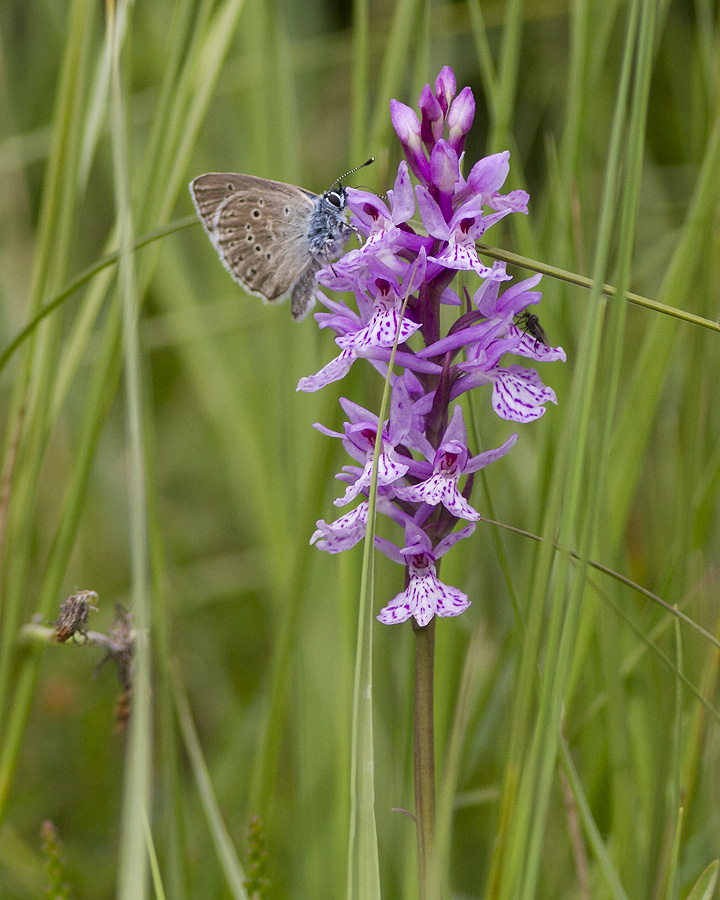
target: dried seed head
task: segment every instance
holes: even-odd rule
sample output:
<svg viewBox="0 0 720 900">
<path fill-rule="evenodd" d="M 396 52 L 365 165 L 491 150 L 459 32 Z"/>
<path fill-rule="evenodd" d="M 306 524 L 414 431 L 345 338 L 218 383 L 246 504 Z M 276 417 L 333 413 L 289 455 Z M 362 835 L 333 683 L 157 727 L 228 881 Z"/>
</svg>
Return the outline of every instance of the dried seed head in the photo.
<svg viewBox="0 0 720 900">
<path fill-rule="evenodd" d="M 98 601 L 98 594 L 94 591 L 81 591 L 67 597 L 62 603 L 59 617 L 53 626 L 55 631 L 54 638 L 56 642 L 63 643 L 71 637 L 79 634 L 86 638 L 87 634 L 87 625 L 90 610 L 97 611 L 97 607 L 94 603 Z"/>
</svg>

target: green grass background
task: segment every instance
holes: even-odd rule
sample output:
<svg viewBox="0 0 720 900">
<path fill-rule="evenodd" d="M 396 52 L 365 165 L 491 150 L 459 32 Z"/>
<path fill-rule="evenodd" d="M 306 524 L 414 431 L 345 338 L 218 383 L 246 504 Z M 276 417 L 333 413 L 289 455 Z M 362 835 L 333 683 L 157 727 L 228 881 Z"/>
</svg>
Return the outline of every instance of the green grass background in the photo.
<svg viewBox="0 0 720 900">
<path fill-rule="evenodd" d="M 542 544 L 484 523 L 443 561 L 443 579 L 466 590 L 474 604 L 462 618 L 438 622 L 436 688 L 438 823 L 445 898 L 682 899 L 720 852 L 718 651 L 713 642 L 634 589 L 553 549 L 553 541 L 634 580 L 718 637 L 720 544 L 719 266 L 720 134 L 720 26 L 716 2 L 362 2 L 212 0 L 119 4 L 113 28 L 95 1 L 3 0 L 0 13 L 0 350 L 41 310 L 108 252 L 120 256 L 66 297 L 2 364 L 0 396 L 4 434 L 0 500 L 0 898 L 39 898 L 45 882 L 39 825 L 52 818 L 63 841 L 71 898 L 242 898 L 249 819 L 257 812 L 266 825 L 270 898 L 374 897 L 374 842 L 352 845 L 357 868 L 348 875 L 349 822 L 366 835 L 374 820 L 351 793 L 352 707 L 362 550 L 332 557 L 307 546 L 317 518 L 333 519 L 342 450 L 310 425 L 340 425 L 339 395 L 378 409 L 382 383 L 359 362 L 345 380 L 315 395 L 295 394 L 298 378 L 316 371 L 335 354 L 331 336 L 246 296 L 227 276 L 198 224 L 129 252 L 136 241 L 193 212 L 186 184 L 202 171 L 229 170 L 286 180 L 319 191 L 372 153 L 378 162 L 355 179 L 382 193 L 390 187 L 401 154 L 388 119 L 391 96 L 415 106 L 420 88 L 447 63 L 474 90 L 478 108 L 465 168 L 486 152 L 511 149 L 510 187 L 530 190 L 530 216 L 488 232 L 492 245 L 595 280 L 592 290 L 546 275 L 539 315 L 552 341 L 565 347 L 569 362 L 542 368 L 560 403 L 521 431 L 517 447 L 477 482 L 473 502 L 486 515 L 546 538 Z M 414 824 L 397 809 L 412 810 L 412 629 L 374 625 L 373 636 L 374 771 L 377 856 L 383 897 L 417 897 Z M 114 734 L 115 675 L 90 648 L 33 644 L 20 631 L 36 615 L 48 623 L 76 587 L 99 592 L 93 629 L 110 628 L 115 600 L 133 607 L 136 624 L 150 636 L 139 648 L 133 729 Z M 514 430 L 491 413 L 489 392 L 476 391 L 472 404 L 474 446 L 497 446 Z M 710 321 L 695 324 L 600 294 L 603 281 Z M 377 609 L 403 588 L 400 570 L 380 556 L 374 573 Z M 145 887 L 146 808 L 159 867 Z M 714 895 L 711 871 L 692 899 Z"/>
</svg>

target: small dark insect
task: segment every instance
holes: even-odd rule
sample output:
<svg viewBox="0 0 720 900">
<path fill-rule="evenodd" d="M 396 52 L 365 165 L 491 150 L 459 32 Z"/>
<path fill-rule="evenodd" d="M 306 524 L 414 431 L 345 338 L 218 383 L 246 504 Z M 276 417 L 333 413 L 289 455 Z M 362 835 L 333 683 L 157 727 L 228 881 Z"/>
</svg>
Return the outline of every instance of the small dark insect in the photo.
<svg viewBox="0 0 720 900">
<path fill-rule="evenodd" d="M 546 333 L 540 323 L 537 315 L 526 311 L 516 317 L 516 325 L 523 328 L 524 332 L 528 334 L 535 339 L 535 350 L 539 342 L 551 350 L 552 346 Z"/>
<path fill-rule="evenodd" d="M 87 636 L 87 627 L 89 612 L 98 610 L 93 601 L 98 601 L 98 594 L 93 591 L 81 591 L 66 598 L 61 605 L 60 616 L 54 624 L 54 637 L 56 642 L 62 643 L 77 635 Z"/>
</svg>

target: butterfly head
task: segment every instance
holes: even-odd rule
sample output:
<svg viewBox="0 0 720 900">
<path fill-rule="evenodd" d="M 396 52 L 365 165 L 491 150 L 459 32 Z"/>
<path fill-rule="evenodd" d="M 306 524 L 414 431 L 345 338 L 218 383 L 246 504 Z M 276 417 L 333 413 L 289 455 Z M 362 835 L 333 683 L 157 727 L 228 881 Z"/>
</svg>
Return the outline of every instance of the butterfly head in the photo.
<svg viewBox="0 0 720 900">
<path fill-rule="evenodd" d="M 345 187 L 339 182 L 334 186 L 323 194 L 323 201 L 338 212 L 344 211 L 347 204 L 347 193 Z"/>
<path fill-rule="evenodd" d="M 374 157 L 371 157 L 362 164 L 341 176 L 334 183 L 329 190 L 323 194 L 323 199 L 341 213 L 346 208 L 347 202 L 347 192 L 341 181 L 351 175 L 374 162 Z"/>
</svg>

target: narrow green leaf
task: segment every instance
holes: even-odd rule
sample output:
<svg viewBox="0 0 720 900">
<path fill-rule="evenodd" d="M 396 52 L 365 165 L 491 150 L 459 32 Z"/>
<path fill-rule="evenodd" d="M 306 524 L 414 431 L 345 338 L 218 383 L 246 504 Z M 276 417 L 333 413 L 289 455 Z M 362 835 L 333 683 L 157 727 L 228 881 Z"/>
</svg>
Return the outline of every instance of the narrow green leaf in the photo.
<svg viewBox="0 0 720 900">
<path fill-rule="evenodd" d="M 688 895 L 686 900 L 710 900 L 714 895 L 716 885 L 718 877 L 718 869 L 720 865 L 720 861 L 716 860 L 707 866 Z"/>
<path fill-rule="evenodd" d="M 226 884 L 234 900 L 249 900 L 244 886 L 245 874 L 238 858 L 230 836 L 224 823 L 198 738 L 187 699 L 178 673 L 174 670 L 171 678 L 178 718 L 186 749 L 189 757 L 205 815 L 213 840 L 215 850 L 224 875 Z"/>
</svg>

